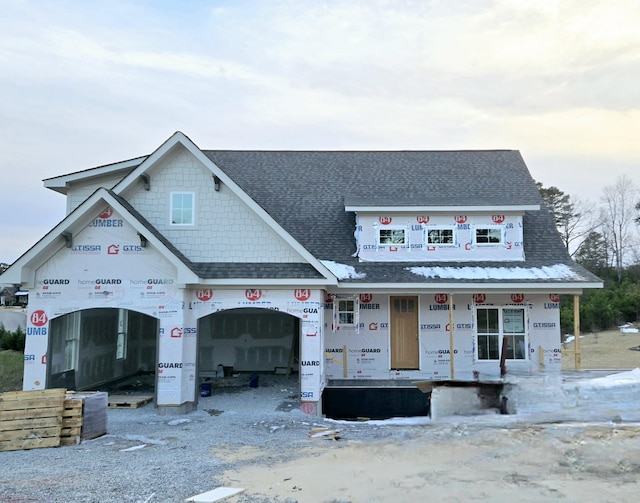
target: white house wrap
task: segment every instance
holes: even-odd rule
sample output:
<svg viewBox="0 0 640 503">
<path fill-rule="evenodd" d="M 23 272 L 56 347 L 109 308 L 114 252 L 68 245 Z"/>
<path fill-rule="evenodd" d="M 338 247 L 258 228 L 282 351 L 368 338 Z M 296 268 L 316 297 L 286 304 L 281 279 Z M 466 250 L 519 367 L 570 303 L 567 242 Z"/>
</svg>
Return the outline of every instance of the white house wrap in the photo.
<svg viewBox="0 0 640 503">
<path fill-rule="evenodd" d="M 497 380 L 504 371 L 524 374 L 560 371 L 560 296 L 602 286 L 602 281 L 571 261 L 518 151 L 382 152 L 279 152 L 201 150 L 179 131 L 150 155 L 45 180 L 45 186 L 67 196 L 68 216 L 6 270 L 0 280 L 30 290 L 25 358 L 24 389 L 40 389 L 62 385 L 86 390 L 143 373 L 154 377 L 154 401 L 160 413 L 182 413 L 197 409 L 200 379 L 220 376 L 220 368 L 239 373 L 273 372 L 283 368 L 298 376 L 302 411 L 319 415 L 327 404 L 326 388 L 355 380 L 390 384 L 420 380 Z"/>
</svg>

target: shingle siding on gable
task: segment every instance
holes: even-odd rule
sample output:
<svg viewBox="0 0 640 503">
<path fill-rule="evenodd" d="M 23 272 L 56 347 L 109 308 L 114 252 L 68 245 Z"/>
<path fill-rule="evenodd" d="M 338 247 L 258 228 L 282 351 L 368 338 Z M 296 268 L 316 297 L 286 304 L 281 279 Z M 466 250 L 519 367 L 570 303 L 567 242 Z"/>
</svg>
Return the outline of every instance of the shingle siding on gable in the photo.
<svg viewBox="0 0 640 503">
<path fill-rule="evenodd" d="M 128 201 L 179 250 L 192 262 L 272 262 L 299 263 L 304 261 L 291 247 L 249 209 L 246 204 L 222 184 L 219 192 L 215 191 L 211 171 L 184 150 L 153 170 L 150 191 L 141 189 Z M 195 226 L 179 227 L 169 225 L 170 193 L 176 191 L 195 192 Z"/>
<path fill-rule="evenodd" d="M 94 192 L 98 189 L 102 187 L 110 189 L 120 181 L 121 177 L 115 177 L 111 178 L 106 178 L 86 184 L 70 186 L 68 190 L 66 202 L 67 204 L 67 215 L 75 209 Z"/>
</svg>

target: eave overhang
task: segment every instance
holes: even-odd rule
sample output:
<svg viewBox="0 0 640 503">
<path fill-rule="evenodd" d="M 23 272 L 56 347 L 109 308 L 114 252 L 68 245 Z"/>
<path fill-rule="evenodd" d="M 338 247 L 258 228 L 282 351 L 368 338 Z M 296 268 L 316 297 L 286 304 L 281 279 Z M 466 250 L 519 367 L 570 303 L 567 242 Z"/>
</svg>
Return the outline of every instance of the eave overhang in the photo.
<svg viewBox="0 0 640 503">
<path fill-rule="evenodd" d="M 403 213 L 407 212 L 414 213 L 442 213 L 449 214 L 453 213 L 476 214 L 498 213 L 511 214 L 521 214 L 526 211 L 535 211 L 540 210 L 540 205 L 503 205 L 481 206 L 475 205 L 471 206 L 459 205 L 442 206 L 414 205 L 388 205 L 360 204 L 356 205 L 352 204 L 345 204 L 345 211 L 359 213 Z"/>
<path fill-rule="evenodd" d="M 497 283 L 465 283 L 443 282 L 404 284 L 400 286 L 396 283 L 357 283 L 345 281 L 338 281 L 338 287 L 341 291 L 400 294 L 410 293 L 415 294 L 438 293 L 463 294 L 470 294 L 487 292 L 496 293 L 539 293 L 576 294 L 581 295 L 585 289 L 598 289 L 603 287 L 603 283 L 593 283 L 571 282 L 554 283 L 550 282 L 544 283 L 519 282 Z"/>
<path fill-rule="evenodd" d="M 66 195 L 70 186 L 76 183 L 89 181 L 107 176 L 112 176 L 120 173 L 123 177 L 142 163 L 148 156 L 143 156 L 137 158 L 76 172 L 55 177 L 44 179 L 43 182 L 44 187 Z"/>
</svg>

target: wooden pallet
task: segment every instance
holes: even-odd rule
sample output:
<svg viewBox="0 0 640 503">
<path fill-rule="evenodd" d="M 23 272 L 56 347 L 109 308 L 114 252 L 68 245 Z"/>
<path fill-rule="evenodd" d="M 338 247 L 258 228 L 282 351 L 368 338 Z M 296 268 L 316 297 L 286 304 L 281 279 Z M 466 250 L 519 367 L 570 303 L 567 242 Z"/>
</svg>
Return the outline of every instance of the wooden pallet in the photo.
<svg viewBox="0 0 640 503">
<path fill-rule="evenodd" d="M 108 400 L 108 408 L 137 408 L 150 402 L 153 400 L 153 395 L 109 395 Z"/>
<path fill-rule="evenodd" d="M 14 392 L 7 392 L 0 394 L 0 451 L 19 450 L 60 446 L 62 426 L 62 412 L 64 408 L 65 389 L 60 387 L 55 389 Z"/>
<path fill-rule="evenodd" d="M 64 401 L 64 407 L 62 415 L 61 446 L 77 445 L 81 442 L 81 438 L 83 422 L 83 401 L 69 398 L 70 394 Z"/>
</svg>

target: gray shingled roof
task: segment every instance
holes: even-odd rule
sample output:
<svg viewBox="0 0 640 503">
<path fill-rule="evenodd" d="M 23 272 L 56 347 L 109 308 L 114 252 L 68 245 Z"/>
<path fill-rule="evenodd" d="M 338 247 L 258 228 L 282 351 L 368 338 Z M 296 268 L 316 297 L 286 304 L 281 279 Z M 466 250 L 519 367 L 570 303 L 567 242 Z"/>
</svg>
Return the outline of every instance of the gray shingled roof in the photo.
<svg viewBox="0 0 640 503">
<path fill-rule="evenodd" d="M 505 206 L 541 205 L 541 211 L 527 211 L 524 217 L 526 262 L 509 265 L 528 268 L 567 264 L 576 273 L 571 282 L 599 282 L 598 278 L 573 262 L 567 252 L 549 214 L 544 208 L 540 194 L 519 152 L 510 150 L 490 151 L 419 151 L 381 152 L 329 151 L 203 151 L 207 156 L 278 222 L 299 242 L 317 258 L 354 266 L 358 272 L 367 274 L 365 278 L 348 280 L 355 283 L 425 283 L 425 277 L 410 272 L 407 268 L 417 266 L 504 267 L 505 263 L 364 263 L 351 256 L 355 250 L 354 236 L 355 215 L 345 211 L 345 205 L 422 206 Z M 437 282 L 460 282 L 453 278 Z M 470 283 L 486 281 L 466 280 Z"/>
<path fill-rule="evenodd" d="M 601 280 L 571 260 L 544 205 L 538 190 L 519 152 L 511 150 L 484 151 L 202 151 L 303 246 L 317 258 L 352 266 L 365 277 L 342 281 L 358 284 L 375 283 L 461 283 L 487 283 L 484 279 L 437 278 L 430 280 L 409 270 L 417 266 L 481 268 L 509 267 L 538 268 L 566 264 L 575 274 L 570 280 L 546 279 L 550 283 L 593 283 Z M 541 211 L 526 211 L 524 216 L 526 261 L 516 263 L 478 262 L 451 263 L 401 262 L 361 262 L 352 256 L 355 250 L 354 231 L 355 215 L 345 211 L 345 205 L 354 206 L 515 206 L 541 205 Z M 202 279 L 244 278 L 249 279 L 318 279 L 322 276 L 309 264 L 219 263 L 192 263 L 125 200 L 115 195 L 148 230 L 160 240 Z M 509 283 L 526 283 L 530 280 L 510 278 Z M 495 284 L 507 280 L 490 280 Z"/>
</svg>

